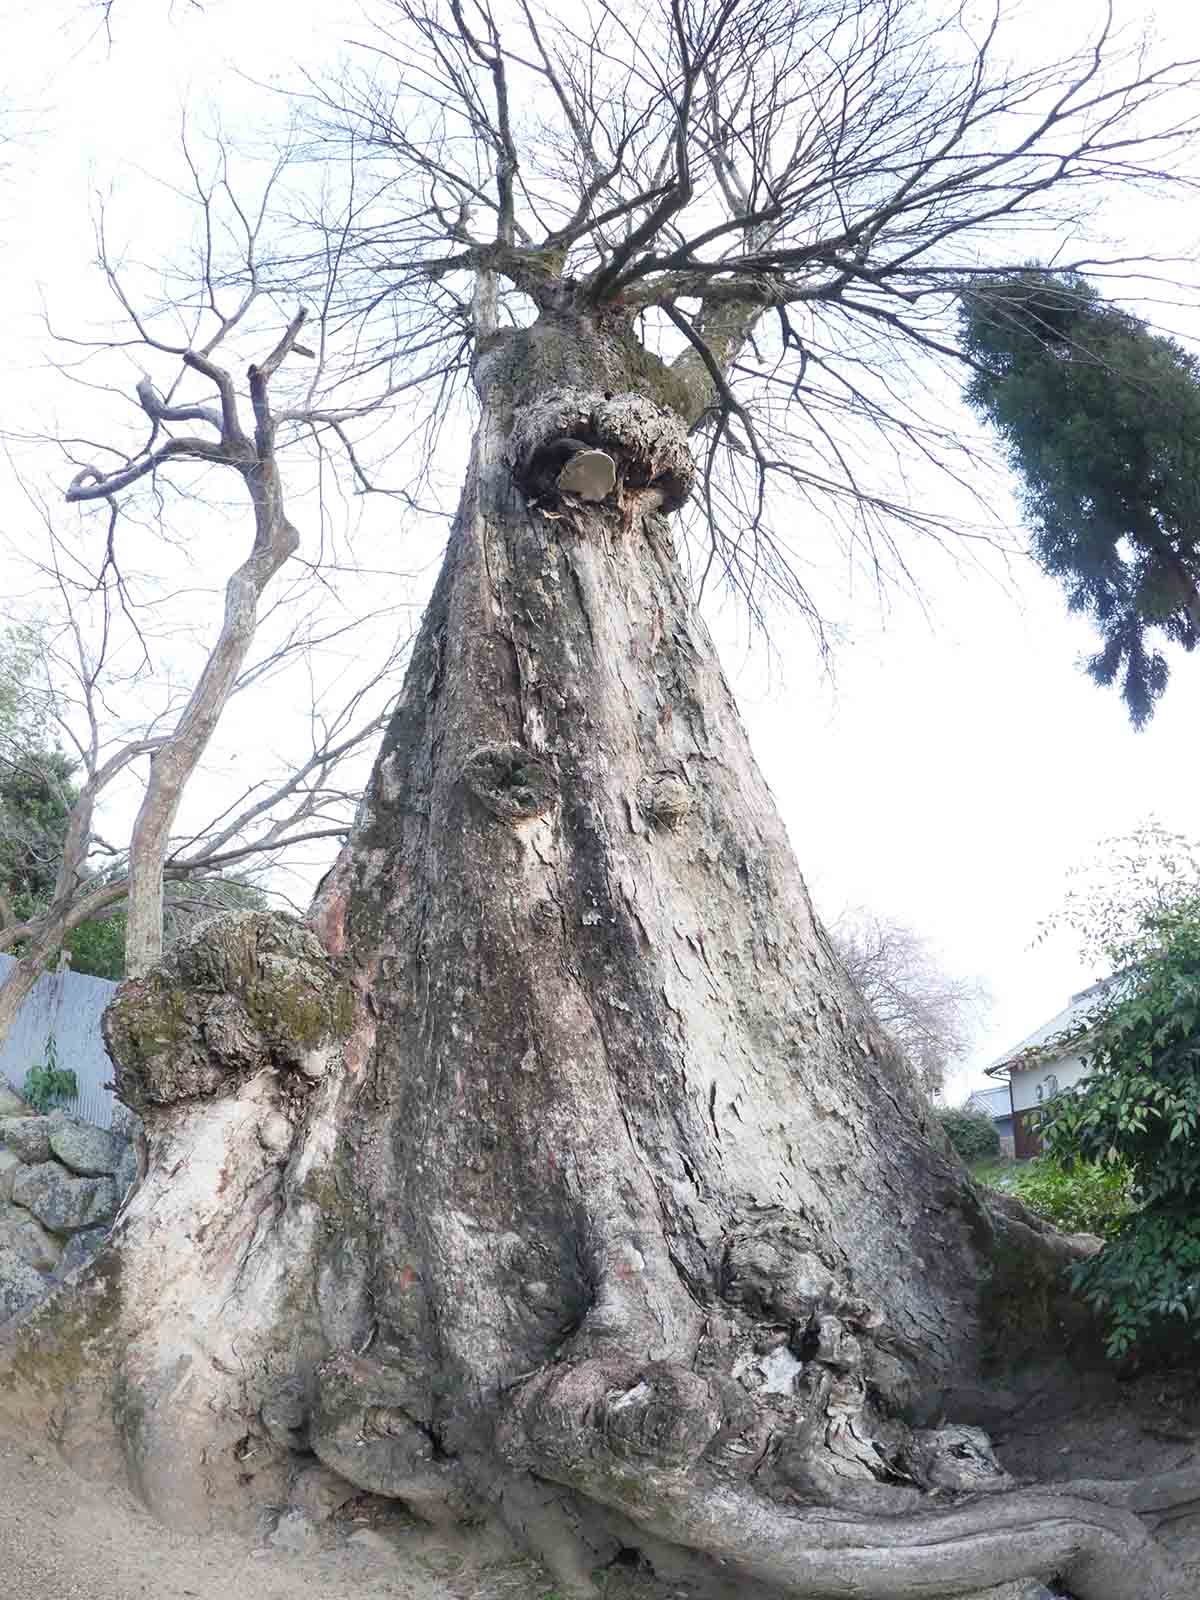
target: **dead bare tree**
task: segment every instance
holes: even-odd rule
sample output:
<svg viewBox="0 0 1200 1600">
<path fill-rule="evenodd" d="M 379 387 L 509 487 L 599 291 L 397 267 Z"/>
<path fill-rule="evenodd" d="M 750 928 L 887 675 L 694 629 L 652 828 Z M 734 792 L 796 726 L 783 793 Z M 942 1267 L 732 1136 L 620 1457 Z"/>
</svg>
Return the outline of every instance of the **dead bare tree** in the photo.
<svg viewBox="0 0 1200 1600">
<path fill-rule="evenodd" d="M 339 159 L 355 172 L 356 219 L 341 243 L 338 314 L 360 318 L 362 358 L 421 381 L 429 443 L 435 448 L 450 392 L 471 386 L 478 341 L 538 316 L 604 313 L 684 415 L 698 460 L 700 488 L 687 524 L 698 591 L 719 577 L 758 608 L 782 598 L 821 629 L 821 605 L 808 586 L 809 553 L 840 533 L 845 553 L 881 581 L 906 572 L 905 539 L 917 532 L 959 548 L 998 535 L 989 462 L 955 402 L 964 367 L 954 310 L 977 276 L 1020 269 L 1053 236 L 1068 241 L 1056 263 L 1099 279 L 1161 276 L 1169 263 L 1088 254 L 1088 219 L 1100 204 L 1175 176 L 1193 129 L 1189 108 L 1174 93 L 1192 80 L 1194 62 L 1149 65 L 1136 40 L 1121 40 L 1108 7 L 1077 54 L 1019 69 L 1009 61 L 1001 8 L 930 10 L 909 0 L 823 0 L 748 9 L 738 0 L 659 8 L 632 17 L 619 5 L 597 4 L 574 22 L 522 3 L 503 26 L 488 7 L 388 0 L 368 67 L 311 96 L 316 160 Z M 913 492 L 914 473 L 934 474 L 933 487 Z"/>
<path fill-rule="evenodd" d="M 37 977 L 73 928 L 120 901 L 126 912 L 126 971 L 144 973 L 162 954 L 164 880 L 200 879 L 251 862 L 277 861 L 300 846 L 343 838 L 354 803 L 339 774 L 381 731 L 381 714 L 369 691 L 394 673 L 403 644 L 389 648 L 363 679 L 356 679 L 341 704 L 315 707 L 310 750 L 294 754 L 290 770 L 255 777 L 224 814 L 180 838 L 176 826 L 181 803 L 232 697 L 264 683 L 285 663 L 319 648 L 322 625 L 306 609 L 304 582 L 318 576 L 309 557 L 302 577 L 280 597 L 298 620 L 254 653 L 265 595 L 302 543 L 288 514 L 279 451 L 305 441 L 322 461 L 330 438 L 360 482 L 370 483 L 351 436 L 355 422 L 377 423 L 390 397 L 361 385 L 336 408 L 322 402 L 332 388 L 325 332 L 318 327 L 316 349 L 300 342 L 309 312 L 300 308 L 240 379 L 216 358 L 240 340 L 253 345 L 276 314 L 262 268 L 263 232 L 287 156 L 269 172 L 253 209 L 241 201 L 231 180 L 229 151 L 215 142 L 206 173 L 185 136 L 182 148 L 201 227 L 198 259 L 155 305 L 139 307 L 110 251 L 100 216 L 98 262 L 126 320 L 124 335 L 61 341 L 96 357 L 134 350 L 166 374 L 161 391 L 147 370 L 134 385 L 142 435 L 128 451 L 67 438 L 52 441 L 78 465 L 65 498 L 100 515 L 86 523 L 82 543 L 67 540 L 32 490 L 29 502 L 40 515 L 42 543 L 31 563 L 42 575 L 48 644 L 36 656 L 39 695 L 61 747 L 69 751 L 79 774 L 50 904 L 0 928 L 0 947 L 20 951 L 0 990 L 0 1038 L 4 1037 Z M 181 491 L 191 521 L 208 527 L 185 473 L 195 468 L 228 470 L 241 481 L 252 517 L 251 545 L 224 583 L 224 607 L 191 683 L 172 687 L 153 712 L 138 703 L 136 685 L 162 671 L 146 633 L 162 595 L 125 575 L 126 546 L 142 533 L 133 494 L 146 486 L 163 541 L 177 541 L 164 498 L 172 488 Z M 148 771 L 127 844 L 115 849 L 98 835 L 97 808 L 113 787 L 144 763 Z M 309 363 L 298 404 L 278 404 L 272 394 L 282 364 L 295 356 Z M 355 621 L 343 616 L 326 624 L 345 646 Z M 183 339 L 163 336 L 162 324 L 185 330 Z M 88 392 L 101 387 L 88 367 Z M 97 872 L 97 849 L 110 857 Z M 30 760 L 18 747 L 9 761 Z"/>
<path fill-rule="evenodd" d="M 135 461 L 111 471 L 88 465 L 74 477 L 66 497 L 73 502 L 99 499 L 112 503 L 118 493 L 147 474 L 160 472 L 169 460 L 190 459 L 233 468 L 245 484 L 254 515 L 254 537 L 250 552 L 228 580 L 223 620 L 216 641 L 188 703 L 171 733 L 136 751 L 150 756 L 150 776 L 132 835 L 129 862 L 127 965 L 133 976 L 146 971 L 161 954 L 162 878 L 171 829 L 186 785 L 198 766 L 251 647 L 260 603 L 269 583 L 299 547 L 299 535 L 287 516 L 275 450 L 277 422 L 270 400 L 270 383 L 281 362 L 294 351 L 307 314 L 301 308 L 261 364 L 251 364 L 247 373 L 254 421 L 249 428 L 240 410 L 231 375 L 211 359 L 231 319 L 217 312 L 222 327 L 201 348 L 153 346 L 181 357 L 185 367 L 201 374 L 216 389 L 219 406 L 162 401 L 149 378 L 138 386 L 138 397 L 150 423 L 152 441 L 171 423 L 193 422 L 207 425 L 217 438 L 172 433 L 161 443 L 149 442 Z"/>
<path fill-rule="evenodd" d="M 1072 233 L 1100 188 L 1160 180 L 1195 130 L 1194 69 L 1121 52 L 1105 13 L 1079 54 L 1027 69 L 1007 65 L 1002 18 L 896 0 L 591 0 L 571 10 L 476 0 L 396 0 L 367 78 L 313 94 L 325 160 L 352 172 L 357 197 L 329 316 L 357 322 L 356 371 L 412 384 L 412 425 L 436 441 L 453 387 L 470 385 L 477 426 L 459 512 L 402 693 L 354 828 L 304 927 L 263 916 L 227 921 L 121 992 L 106 1021 L 122 1099 L 147 1119 L 151 1169 L 89 1277 L 17 1330 L 5 1404 L 88 1458 L 118 1461 L 159 1517 L 191 1526 L 284 1503 L 313 1456 L 357 1488 L 398 1498 L 431 1520 L 499 1517 L 578 1593 L 621 1551 L 640 1550 L 659 1572 L 801 1596 L 934 1600 L 1025 1578 L 1061 1583 L 1079 1600 L 1183 1600 L 1191 1588 L 1151 1525 L 1200 1493 L 1193 1466 L 1121 1482 L 1080 1455 L 1071 1478 L 1022 1488 L 1002 1469 L 980 1424 L 1088 1353 L 1088 1326 L 1061 1286 L 1076 1246 L 976 1188 L 933 1128 L 909 1069 L 864 1008 L 818 923 L 676 557 L 670 520 L 699 481 L 709 567 L 747 594 L 802 593 L 803 514 L 842 505 L 870 557 L 903 559 L 896 528 L 942 525 L 859 472 L 864 455 L 961 463 L 960 441 L 903 404 L 929 362 L 953 361 L 951 303 L 974 272 L 1024 263 L 1023 229 Z M 791 486 L 770 520 L 770 480 Z M 302 282 L 300 254 L 277 269 Z"/>
<path fill-rule="evenodd" d="M 86 644 L 84 597 L 62 583 L 57 629 L 43 623 L 33 664 L 37 679 L 25 684 L 46 705 L 45 727 L 58 753 L 48 764 L 46 750 L 0 739 L 0 770 L 10 777 L 58 783 L 68 766 L 81 782 L 60 782 L 67 817 L 64 838 L 43 842 L 43 852 L 53 844 L 54 859 L 42 863 L 54 886 L 48 901 L 21 917 L 10 912 L 0 920 L 0 950 L 13 950 L 19 957 L 0 984 L 0 1040 L 5 1036 L 37 978 L 76 928 L 121 905 L 131 928 L 139 850 L 145 853 L 147 796 L 158 795 L 175 819 L 186 787 L 186 776 L 174 793 L 152 774 L 127 843 L 113 845 L 100 811 L 125 779 L 126 794 L 115 796 L 115 824 L 125 815 L 131 769 L 170 747 L 197 699 L 194 687 L 182 708 L 173 698 L 157 717 L 133 696 L 104 645 L 93 655 Z M 309 750 L 291 748 L 284 768 L 265 751 L 259 756 L 254 777 L 230 793 L 228 785 L 214 785 L 219 801 L 207 820 L 155 836 L 150 866 L 158 859 L 152 912 L 142 906 L 143 924 L 161 951 L 164 886 L 190 884 L 211 885 L 222 873 L 291 865 L 312 845 L 324 850 L 345 836 L 357 797 L 354 763 L 370 750 L 387 721 L 379 703 L 405 649 L 402 641 L 391 659 L 374 664 L 370 679 L 347 690 L 340 704 L 314 706 Z M 278 647 L 250 661 L 225 695 L 225 705 L 288 652 Z M 129 701 L 120 715 L 117 708 L 122 690 Z"/>
<path fill-rule="evenodd" d="M 877 1019 L 897 1043 L 915 1069 L 926 1093 L 933 1097 L 941 1092 L 948 1066 L 966 1055 L 977 1033 L 988 998 L 982 982 L 947 972 L 928 940 L 906 924 L 862 909 L 844 913 L 830 929 L 831 943 Z"/>
</svg>

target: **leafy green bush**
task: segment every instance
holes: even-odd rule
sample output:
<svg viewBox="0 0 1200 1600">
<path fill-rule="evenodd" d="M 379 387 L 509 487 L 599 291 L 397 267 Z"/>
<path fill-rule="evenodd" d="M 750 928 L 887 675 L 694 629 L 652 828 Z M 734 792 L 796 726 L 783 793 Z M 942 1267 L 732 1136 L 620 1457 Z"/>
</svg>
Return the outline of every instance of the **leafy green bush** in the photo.
<svg viewBox="0 0 1200 1600">
<path fill-rule="evenodd" d="M 125 961 L 126 916 L 123 910 L 99 918 L 86 920 L 73 929 L 64 942 L 71 958 L 71 970 L 79 974 L 117 981 L 125 976 Z"/>
<path fill-rule="evenodd" d="M 1108 1240 L 1116 1236 L 1124 1220 L 1133 1209 L 1132 1174 L 1124 1164 L 1077 1162 L 1068 1168 L 1053 1160 L 1042 1160 L 1025 1167 L 1014 1168 L 1006 1189 L 1037 1214 L 1067 1233 L 1087 1232 Z"/>
<path fill-rule="evenodd" d="M 22 1087 L 22 1095 L 35 1112 L 43 1114 L 74 1099 L 78 1093 L 77 1077 L 74 1070 L 59 1068 L 55 1035 L 49 1034 L 46 1041 L 46 1059 L 44 1064 L 35 1064 L 28 1069 Z"/>
<path fill-rule="evenodd" d="M 1158 1342 L 1173 1327 L 1200 1342 L 1200 953 L 1200 896 L 1191 894 L 1147 912 L 1123 973 L 1091 1027 L 1088 1058 L 1090 1074 L 1074 1091 L 1051 1103 L 1044 1128 L 1045 1149 L 1062 1165 L 1081 1161 L 1128 1169 L 1136 1186 L 1136 1207 L 1125 1215 L 1098 1256 L 1071 1269 L 1074 1286 L 1108 1319 L 1108 1351 L 1114 1358 Z"/>
<path fill-rule="evenodd" d="M 970 1163 L 998 1154 L 1000 1150 L 1000 1135 L 993 1121 L 986 1113 L 962 1108 L 938 1108 L 936 1112 L 937 1119 L 954 1148 L 964 1162 Z"/>
</svg>

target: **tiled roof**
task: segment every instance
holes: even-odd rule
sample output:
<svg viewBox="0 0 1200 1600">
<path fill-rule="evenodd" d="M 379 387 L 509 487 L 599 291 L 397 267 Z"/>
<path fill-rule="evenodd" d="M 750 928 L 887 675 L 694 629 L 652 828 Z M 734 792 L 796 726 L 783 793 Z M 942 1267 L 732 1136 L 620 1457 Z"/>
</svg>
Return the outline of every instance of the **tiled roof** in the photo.
<svg viewBox="0 0 1200 1600">
<path fill-rule="evenodd" d="M 1008 1117 L 1012 1113 L 1010 1092 L 1008 1084 L 993 1087 L 976 1089 L 969 1096 L 965 1104 L 967 1109 L 979 1109 L 994 1118 Z"/>
<path fill-rule="evenodd" d="M 993 1076 L 1012 1067 L 1018 1058 L 1034 1052 L 1043 1052 L 1050 1057 L 1064 1053 L 1066 1042 L 1085 1033 L 1087 1024 L 1101 998 L 1111 989 L 1119 975 L 1114 975 L 1096 983 L 1074 995 L 1065 1008 L 1004 1054 L 984 1071 L 986 1075 Z"/>
</svg>

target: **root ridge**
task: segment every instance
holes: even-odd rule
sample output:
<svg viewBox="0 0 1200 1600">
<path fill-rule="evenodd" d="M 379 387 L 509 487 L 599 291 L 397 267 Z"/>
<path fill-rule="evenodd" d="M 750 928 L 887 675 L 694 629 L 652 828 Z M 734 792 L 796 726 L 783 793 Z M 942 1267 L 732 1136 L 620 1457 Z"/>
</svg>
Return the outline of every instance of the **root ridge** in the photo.
<svg viewBox="0 0 1200 1600">
<path fill-rule="evenodd" d="M 799 1600 L 940 1600 L 986 1590 L 1014 1579 L 1062 1580 L 1079 1600 L 1189 1600 L 1188 1583 L 1137 1516 L 1134 1507 L 1162 1508 L 1171 1495 L 1195 1495 L 1192 1475 L 1172 1474 L 1155 1486 L 1082 1484 L 958 1496 L 902 1491 L 892 1510 L 868 1511 L 805 1502 L 777 1478 L 761 1451 L 739 1450 L 762 1418 L 736 1387 L 663 1362 L 640 1368 L 610 1360 L 559 1364 L 545 1369 L 514 1390 L 499 1438 L 507 1462 L 619 1513 L 645 1533 L 713 1560 L 747 1580 L 765 1583 Z"/>
</svg>

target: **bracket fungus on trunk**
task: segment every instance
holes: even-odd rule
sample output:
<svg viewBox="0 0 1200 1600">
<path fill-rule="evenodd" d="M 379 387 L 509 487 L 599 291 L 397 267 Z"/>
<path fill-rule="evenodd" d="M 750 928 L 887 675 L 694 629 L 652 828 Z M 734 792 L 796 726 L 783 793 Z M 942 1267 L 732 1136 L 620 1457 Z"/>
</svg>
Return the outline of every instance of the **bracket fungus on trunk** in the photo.
<svg viewBox="0 0 1200 1600">
<path fill-rule="evenodd" d="M 556 480 L 559 492 L 574 494 L 584 501 L 595 503 L 604 501 L 616 485 L 616 467 L 612 456 L 601 450 L 584 446 L 569 455 Z"/>
</svg>

